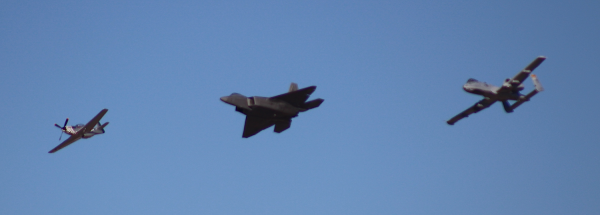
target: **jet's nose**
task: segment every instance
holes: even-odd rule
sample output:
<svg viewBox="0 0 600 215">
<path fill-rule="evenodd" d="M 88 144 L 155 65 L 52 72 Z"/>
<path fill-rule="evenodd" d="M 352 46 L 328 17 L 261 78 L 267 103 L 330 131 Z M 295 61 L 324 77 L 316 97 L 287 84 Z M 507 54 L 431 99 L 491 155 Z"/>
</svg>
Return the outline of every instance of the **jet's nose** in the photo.
<svg viewBox="0 0 600 215">
<path fill-rule="evenodd" d="M 220 98 L 220 100 L 227 103 L 227 102 L 229 98 L 229 96 L 224 96 Z"/>
<path fill-rule="evenodd" d="M 471 86 L 467 84 L 466 83 L 463 87 L 463 91 L 464 90 L 467 92 L 471 92 L 473 90 Z"/>
</svg>

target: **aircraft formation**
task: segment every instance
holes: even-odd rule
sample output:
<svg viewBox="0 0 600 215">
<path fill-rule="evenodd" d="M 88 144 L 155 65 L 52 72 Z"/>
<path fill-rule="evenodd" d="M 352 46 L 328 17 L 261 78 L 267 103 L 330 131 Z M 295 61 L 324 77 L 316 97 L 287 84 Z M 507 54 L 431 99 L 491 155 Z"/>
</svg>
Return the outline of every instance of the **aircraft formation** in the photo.
<svg viewBox="0 0 600 215">
<path fill-rule="evenodd" d="M 297 117 L 300 112 L 304 112 L 318 107 L 323 103 L 324 99 L 319 98 L 307 102 L 307 100 L 316 89 L 316 86 L 310 86 L 305 88 L 299 89 L 297 83 L 291 83 L 290 87 L 287 93 L 271 97 L 265 97 L 257 96 L 247 97 L 238 93 L 233 93 L 228 96 L 221 97 L 220 100 L 230 105 L 235 106 L 235 111 L 239 112 L 246 115 L 245 123 L 242 138 L 248 138 L 274 125 L 274 132 L 280 133 L 290 128 L 292 118 Z M 532 72 L 536 68 L 547 58 L 543 56 L 539 56 L 525 68 L 512 78 L 506 79 L 500 87 L 496 86 L 470 78 L 462 88 L 467 92 L 485 97 L 466 110 L 460 113 L 447 121 L 447 124 L 453 125 L 458 121 L 491 106 L 493 104 L 497 102 L 502 102 L 505 112 L 510 113 L 515 109 L 538 93 L 544 90 L 536 76 Z M 63 126 L 56 124 L 54 125 L 61 129 L 61 140 L 63 132 L 71 136 L 68 139 L 49 151 L 49 153 L 54 153 L 71 144 L 81 139 L 86 139 L 101 134 L 106 133 L 104 129 L 109 123 L 100 123 L 101 118 L 108 112 L 108 109 L 103 109 L 91 120 L 86 124 L 78 124 L 74 126 L 67 126 L 69 119 L 67 118 Z M 524 89 L 523 82 L 529 76 L 531 76 L 535 89 L 526 95 L 519 92 Z M 511 105 L 509 100 L 516 101 Z"/>
</svg>

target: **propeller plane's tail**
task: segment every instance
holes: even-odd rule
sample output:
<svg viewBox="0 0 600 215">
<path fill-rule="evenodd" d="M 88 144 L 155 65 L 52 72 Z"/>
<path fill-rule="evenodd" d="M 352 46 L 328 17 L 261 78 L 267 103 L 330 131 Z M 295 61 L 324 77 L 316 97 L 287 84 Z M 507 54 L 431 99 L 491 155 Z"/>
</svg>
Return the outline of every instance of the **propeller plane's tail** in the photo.
<svg viewBox="0 0 600 215">
<path fill-rule="evenodd" d="M 102 134 L 105 133 L 104 127 L 105 127 L 110 123 L 108 122 L 107 122 L 103 124 L 102 125 L 99 121 L 97 125 L 95 129 L 94 127 L 94 133 L 98 134 Z"/>
</svg>

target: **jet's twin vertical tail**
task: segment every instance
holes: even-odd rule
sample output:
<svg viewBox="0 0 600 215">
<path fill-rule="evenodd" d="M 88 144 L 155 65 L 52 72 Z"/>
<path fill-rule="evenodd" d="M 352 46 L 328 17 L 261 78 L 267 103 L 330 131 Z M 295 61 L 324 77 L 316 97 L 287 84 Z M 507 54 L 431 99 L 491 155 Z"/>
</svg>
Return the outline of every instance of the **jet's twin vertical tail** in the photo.
<svg viewBox="0 0 600 215">
<path fill-rule="evenodd" d="M 525 102 L 528 101 L 534 96 L 538 93 L 544 90 L 544 89 L 541 84 L 537 78 L 538 77 L 534 74 L 531 75 L 532 80 L 534 83 L 535 89 L 528 94 L 522 99 L 520 99 L 511 106 L 510 109 L 513 110 Z"/>
<path fill-rule="evenodd" d="M 543 87 L 537 78 L 538 77 L 534 74 L 532 74 L 531 77 L 534 84 L 535 89 L 539 92 L 544 91 L 544 88 Z"/>
<path fill-rule="evenodd" d="M 316 87 L 317 86 L 312 86 L 300 89 L 297 89 L 297 84 L 293 83 L 290 86 L 290 92 L 289 92 L 269 98 L 271 99 L 284 101 L 297 107 L 302 107 L 302 106 L 311 94 L 315 91 Z"/>
<path fill-rule="evenodd" d="M 299 106 L 300 107 L 304 109 L 304 111 L 318 107 L 319 107 L 324 100 L 319 98 L 320 99 L 315 99 L 304 103 L 303 105 Z M 292 82 L 290 86 L 288 94 L 293 92 L 298 91 L 298 86 L 297 84 Z M 297 105 L 302 104 L 301 102 L 304 102 L 308 97 L 307 95 L 304 99 L 304 101 L 299 100 L 295 102 L 293 102 Z M 308 95 L 309 95 L 314 91 L 314 87 L 313 89 L 308 91 L 307 94 Z"/>
<path fill-rule="evenodd" d="M 288 92 L 293 92 L 298 90 L 298 86 L 297 84 L 292 82 L 291 84 Z"/>
</svg>

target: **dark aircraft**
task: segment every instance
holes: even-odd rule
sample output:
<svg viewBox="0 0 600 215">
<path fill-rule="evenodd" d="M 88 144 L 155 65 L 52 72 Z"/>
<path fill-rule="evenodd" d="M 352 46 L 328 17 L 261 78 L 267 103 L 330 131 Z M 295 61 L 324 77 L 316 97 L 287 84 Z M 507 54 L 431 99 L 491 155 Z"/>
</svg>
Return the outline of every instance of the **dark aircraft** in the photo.
<svg viewBox="0 0 600 215">
<path fill-rule="evenodd" d="M 506 79 L 501 87 L 494 86 L 471 78 L 467 82 L 463 87 L 466 92 L 483 96 L 485 98 L 471 107 L 446 122 L 450 125 L 452 125 L 463 118 L 468 116 L 473 113 L 476 113 L 492 105 L 497 101 L 501 101 L 506 112 L 511 113 L 516 108 L 538 93 L 544 90 L 537 78 L 533 73 L 531 75 L 535 88 L 533 91 L 526 95 L 521 94 L 519 91 L 524 90 L 523 82 L 531 72 L 543 62 L 547 58 L 543 56 L 540 56 L 536 59 L 514 77 L 511 79 Z M 511 105 L 507 100 L 516 100 L 516 102 Z"/>
<path fill-rule="evenodd" d="M 82 138 L 85 139 L 90 138 L 96 135 L 105 133 L 104 127 L 106 127 L 109 123 L 107 122 L 103 124 L 100 123 L 100 119 L 105 115 L 108 109 L 103 109 L 91 120 L 85 125 L 81 124 L 73 126 L 66 126 L 69 120 L 68 117 L 62 127 L 57 124 L 54 125 L 61 129 L 63 133 L 67 133 L 70 137 L 59 145 L 50 151 L 48 153 L 53 153 L 69 145 Z M 62 137 L 62 132 L 60 136 Z"/>
<path fill-rule="evenodd" d="M 247 97 L 237 93 L 234 93 L 229 96 L 225 96 L 220 98 L 223 102 L 236 106 L 236 111 L 246 115 L 245 125 L 242 137 L 247 138 L 252 136 L 263 130 L 275 125 L 274 131 L 280 133 L 289 128 L 291 124 L 291 119 L 297 116 L 299 112 L 303 112 L 320 106 L 324 100 L 320 98 L 306 102 L 307 98 L 315 91 L 316 86 L 307 87 L 299 90 L 296 83 L 292 83 L 289 88 L 289 92 L 284 94 L 268 98 L 259 96 Z"/>
</svg>

